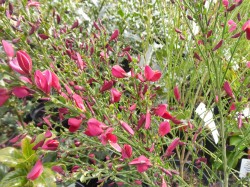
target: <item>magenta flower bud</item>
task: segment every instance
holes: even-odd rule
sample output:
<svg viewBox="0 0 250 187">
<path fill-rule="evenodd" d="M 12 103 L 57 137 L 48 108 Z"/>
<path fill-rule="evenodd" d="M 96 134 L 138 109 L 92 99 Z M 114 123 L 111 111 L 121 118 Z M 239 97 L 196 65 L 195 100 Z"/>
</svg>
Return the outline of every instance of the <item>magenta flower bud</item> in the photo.
<svg viewBox="0 0 250 187">
<path fill-rule="evenodd" d="M 241 112 L 238 116 L 238 121 L 237 119 L 238 123 L 238 128 L 240 129 L 242 127 L 243 123 L 242 119 L 242 115 Z"/>
<path fill-rule="evenodd" d="M 163 155 L 168 157 L 172 155 L 173 154 L 173 150 L 179 145 L 180 141 L 180 139 L 179 138 L 175 138 L 172 142 L 168 147 L 165 153 L 163 153 L 165 154 Z"/>
<path fill-rule="evenodd" d="M 94 118 L 92 118 L 88 120 L 87 125 L 88 125 L 86 130 L 85 133 L 86 135 L 91 136 L 98 136 L 102 134 L 103 132 L 103 131 L 102 127 L 106 125 L 104 124 L 103 124 L 99 121 Z"/>
<path fill-rule="evenodd" d="M 40 70 L 36 70 L 35 72 L 34 79 L 35 83 L 38 88 L 39 89 L 45 93 L 48 94 L 50 94 L 51 88 L 52 79 L 52 75 L 51 75 L 50 71 L 46 70 L 48 71 L 41 72 Z"/>
<path fill-rule="evenodd" d="M 23 75 L 27 75 L 26 74 L 21 68 L 18 63 L 17 59 L 15 58 L 13 58 L 10 62 L 9 60 L 9 65 L 13 71 L 14 71 Z"/>
<path fill-rule="evenodd" d="M 112 67 L 111 71 L 113 76 L 117 78 L 122 78 L 127 77 L 127 75 L 123 68 L 121 66 L 117 65 L 116 65 Z"/>
<path fill-rule="evenodd" d="M 110 41 L 116 40 L 118 38 L 119 34 L 119 30 L 117 29 L 116 29 L 111 36 L 109 40 Z"/>
<path fill-rule="evenodd" d="M 197 52 L 194 52 L 194 56 L 193 57 L 198 60 L 201 61 L 203 60 L 201 58 Z"/>
<path fill-rule="evenodd" d="M 69 131 L 73 133 L 74 132 L 75 132 L 79 129 L 82 122 L 82 119 L 73 118 L 69 118 L 68 123 L 68 124 L 70 127 L 69 126 Z"/>
<path fill-rule="evenodd" d="M 226 81 L 223 86 L 224 89 L 228 96 L 231 96 L 229 97 L 234 98 L 234 94 L 233 94 L 232 90 L 228 81 Z"/>
<path fill-rule="evenodd" d="M 77 107 L 80 108 L 84 113 L 86 111 L 85 107 L 83 103 L 83 101 L 81 97 L 82 96 L 80 96 L 77 94 L 73 94 L 73 96 L 72 97 Z"/>
<path fill-rule="evenodd" d="M 175 32 L 181 34 L 183 32 L 177 28 L 175 28 Z"/>
<path fill-rule="evenodd" d="M 30 96 L 30 94 L 27 87 L 23 86 L 19 87 L 14 87 L 12 90 L 12 92 L 16 97 L 20 98 L 24 98 L 28 96 L 29 94 Z"/>
<path fill-rule="evenodd" d="M 112 88 L 111 89 L 111 103 L 118 102 L 119 102 L 121 97 L 122 93 L 117 90 L 118 89 Z"/>
<path fill-rule="evenodd" d="M 48 140 L 42 145 L 44 146 L 40 147 L 44 150 L 49 150 L 53 151 L 57 150 L 57 149 L 59 145 L 59 144 L 58 140 L 52 140 L 54 139 L 50 140 L 52 139 Z"/>
<path fill-rule="evenodd" d="M 149 129 L 151 125 L 151 115 L 149 110 L 147 110 L 146 114 L 145 125 L 145 129 Z"/>
<path fill-rule="evenodd" d="M 79 24 L 78 20 L 76 20 L 71 27 L 71 30 L 73 30 L 73 29 L 78 27 L 79 25 Z"/>
<path fill-rule="evenodd" d="M 167 107 L 167 104 L 162 104 L 158 105 L 156 109 L 154 111 L 155 115 L 159 116 L 163 116 L 166 111 Z"/>
<path fill-rule="evenodd" d="M 179 91 L 179 90 L 178 86 L 175 86 L 174 89 L 174 93 L 175 99 L 179 102 L 181 98 Z"/>
<path fill-rule="evenodd" d="M 30 74 L 32 70 L 32 61 L 30 57 L 25 51 L 20 50 L 18 51 L 17 52 L 17 60 L 20 67 L 23 71 L 24 72 L 27 74 Z"/>
<path fill-rule="evenodd" d="M 122 153 L 122 157 L 123 159 L 130 158 L 132 155 L 132 147 L 130 145 L 126 144 L 124 144 L 124 145 L 121 152 Z"/>
<path fill-rule="evenodd" d="M 129 161 L 129 165 L 135 165 L 137 167 L 137 171 L 141 173 L 147 170 L 148 170 L 148 168 L 152 166 L 152 165 L 149 159 L 147 158 L 143 155 L 139 156 L 139 157 L 135 159 L 130 162 Z"/>
<path fill-rule="evenodd" d="M 134 135 L 134 131 L 126 122 L 122 121 L 120 121 L 120 123 L 123 129 L 129 133 L 129 134 Z"/>
<path fill-rule="evenodd" d="M 242 30 L 246 32 L 246 37 L 249 41 L 250 39 L 250 20 L 249 20 L 243 25 Z"/>
<path fill-rule="evenodd" d="M 145 114 L 141 114 L 139 120 L 138 119 L 138 124 L 136 130 L 139 130 L 144 123 L 146 119 L 146 115 Z"/>
<path fill-rule="evenodd" d="M 224 40 L 220 40 L 216 46 L 212 49 L 212 51 L 216 51 L 218 49 L 222 46 Z"/>
<path fill-rule="evenodd" d="M 100 89 L 101 93 L 102 92 L 106 91 L 112 88 L 114 81 L 111 80 L 109 81 L 104 80 L 104 82 L 101 88 Z"/>
<path fill-rule="evenodd" d="M 171 127 L 168 121 L 163 121 L 165 122 L 160 123 L 159 127 L 158 132 L 160 136 L 164 136 L 170 132 L 171 128 Z"/>
<path fill-rule="evenodd" d="M 4 50 L 6 54 L 9 58 L 13 58 L 15 54 L 14 49 L 12 45 L 13 44 L 11 44 L 4 40 L 2 40 L 2 45 Z"/>
<path fill-rule="evenodd" d="M 163 176 L 161 177 L 162 179 L 161 187 L 167 187 L 168 186 Z"/>
<path fill-rule="evenodd" d="M 8 99 L 10 96 L 8 90 L 4 88 L 0 88 L 0 108 L 3 104 L 4 106 L 4 104 Z"/>
<path fill-rule="evenodd" d="M 129 107 L 130 112 L 133 112 L 135 110 L 137 105 L 136 104 L 135 102 L 134 104 Z"/>
<path fill-rule="evenodd" d="M 42 40 L 46 40 L 50 37 L 44 34 L 38 34 L 38 35 Z"/>
<path fill-rule="evenodd" d="M 41 160 L 38 160 L 34 166 L 28 174 L 27 177 L 27 179 L 32 180 L 32 181 L 38 178 L 43 172 L 43 166 Z"/>
</svg>

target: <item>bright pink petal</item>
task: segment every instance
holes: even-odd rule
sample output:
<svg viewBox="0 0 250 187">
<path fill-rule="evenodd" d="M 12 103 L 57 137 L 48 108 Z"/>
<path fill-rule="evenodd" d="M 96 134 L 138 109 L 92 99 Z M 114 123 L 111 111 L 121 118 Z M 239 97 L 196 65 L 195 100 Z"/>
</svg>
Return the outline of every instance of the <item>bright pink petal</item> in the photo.
<svg viewBox="0 0 250 187">
<path fill-rule="evenodd" d="M 180 139 L 179 138 L 175 138 L 172 142 L 168 147 L 164 155 L 164 156 L 168 156 L 167 157 L 172 155 L 173 154 L 173 150 L 179 145 L 180 141 Z"/>
<path fill-rule="evenodd" d="M 14 54 L 14 49 L 12 45 L 13 44 L 11 44 L 4 40 L 2 40 L 2 44 L 5 52 L 7 56 L 12 58 L 13 56 L 14 58 L 15 52 Z"/>
<path fill-rule="evenodd" d="M 144 73 L 144 77 L 145 75 L 146 80 L 150 81 L 151 79 L 154 75 L 154 73 L 150 66 L 145 66 Z"/>
<path fill-rule="evenodd" d="M 18 63 L 21 68 L 25 73 L 30 74 L 32 70 L 32 61 L 30 57 L 25 51 L 19 50 L 16 55 L 17 55 L 17 59 Z"/>
<path fill-rule="evenodd" d="M 109 40 L 109 41 L 116 40 L 119 35 L 119 31 L 120 30 L 116 29 L 111 36 Z"/>
<path fill-rule="evenodd" d="M 145 128 L 145 129 L 149 129 L 151 125 L 151 115 L 149 111 L 147 111 L 146 115 Z"/>
<path fill-rule="evenodd" d="M 69 126 L 69 131 L 73 133 L 74 132 L 78 130 L 79 129 L 82 122 L 82 120 L 81 119 L 73 118 L 69 118 L 68 123 L 68 124 L 70 127 Z"/>
<path fill-rule="evenodd" d="M 120 144 L 116 143 L 110 141 L 109 143 L 116 151 L 121 152 L 122 150 L 122 148 L 118 145 Z"/>
<path fill-rule="evenodd" d="M 0 98 L 0 107 L 4 105 L 4 103 L 8 100 L 10 96 L 8 95 L 1 95 Z"/>
<path fill-rule="evenodd" d="M 36 179 L 42 174 L 43 170 L 43 166 L 41 160 L 38 160 L 30 172 L 28 173 L 27 178 L 27 179 L 31 180 L 35 180 Z"/>
<path fill-rule="evenodd" d="M 120 121 L 121 125 L 122 126 L 124 130 L 126 130 L 129 134 L 134 135 L 134 132 L 132 128 L 126 123 L 124 121 Z"/>
<path fill-rule="evenodd" d="M 171 127 L 168 121 L 166 121 L 162 122 L 159 126 L 159 128 L 158 132 L 160 136 L 164 136 L 170 132 L 171 128 Z"/>
<path fill-rule="evenodd" d="M 25 86 L 21 86 L 23 87 L 14 87 L 12 91 L 12 92 L 15 96 L 19 98 L 23 98 L 29 96 L 30 94 L 28 90 Z"/>
<path fill-rule="evenodd" d="M 175 99 L 179 102 L 181 97 L 180 96 L 179 90 L 178 86 L 175 86 L 174 89 L 174 93 Z"/>
<path fill-rule="evenodd" d="M 13 71 L 14 71 L 23 75 L 27 75 L 26 74 L 21 68 L 18 63 L 17 59 L 15 58 L 13 58 L 10 62 L 9 60 L 9 65 Z"/>
<path fill-rule="evenodd" d="M 114 77 L 119 78 L 123 78 L 127 76 L 126 72 L 124 70 L 121 66 L 117 65 L 116 65 L 112 67 L 111 72 Z"/>
</svg>

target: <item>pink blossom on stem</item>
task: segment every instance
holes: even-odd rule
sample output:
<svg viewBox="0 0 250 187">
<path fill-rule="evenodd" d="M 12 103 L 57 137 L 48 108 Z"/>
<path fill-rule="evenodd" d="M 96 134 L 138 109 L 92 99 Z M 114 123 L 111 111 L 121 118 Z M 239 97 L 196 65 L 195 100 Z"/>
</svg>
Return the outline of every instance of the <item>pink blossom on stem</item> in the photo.
<svg viewBox="0 0 250 187">
<path fill-rule="evenodd" d="M 149 159 L 147 158 L 143 155 L 139 156 L 139 157 L 135 159 L 130 162 L 129 161 L 129 165 L 135 165 L 137 167 L 137 171 L 141 173 L 147 171 L 145 170 L 149 170 L 147 169 L 152 166 L 152 165 Z"/>
<path fill-rule="evenodd" d="M 154 82 L 159 80 L 161 76 L 161 72 L 160 72 L 157 70 L 153 70 L 149 67 L 151 66 L 145 66 L 144 75 L 147 81 L 151 81 Z"/>
<path fill-rule="evenodd" d="M 232 90 L 228 81 L 226 81 L 223 86 L 224 89 L 228 96 L 231 96 L 229 97 L 234 98 L 234 94 L 233 94 Z"/>
<path fill-rule="evenodd" d="M 165 153 L 163 153 L 165 154 L 163 155 L 168 157 L 172 155 L 173 154 L 173 150 L 179 145 L 180 141 L 180 139 L 179 138 L 175 138 L 172 142 L 168 147 Z"/>
<path fill-rule="evenodd" d="M 117 65 L 116 65 L 114 66 L 113 66 L 111 71 L 113 76 L 117 78 L 123 78 L 127 77 L 127 75 L 123 68 L 121 66 Z"/>
<path fill-rule="evenodd" d="M 132 147 L 130 145 L 126 144 L 125 144 L 124 145 L 121 152 L 122 154 L 122 159 L 130 158 L 132 155 Z"/>
<path fill-rule="evenodd" d="M 19 98 L 23 98 L 29 96 L 30 94 L 28 88 L 24 86 L 19 86 L 21 87 L 15 87 L 12 89 L 12 93 L 17 97 Z"/>
<path fill-rule="evenodd" d="M 76 94 L 72 94 L 74 95 L 72 97 L 77 107 L 80 108 L 84 113 L 86 111 L 85 107 L 83 103 L 83 101 L 80 95 Z"/>
<path fill-rule="evenodd" d="M 79 129 L 82 122 L 82 119 L 72 118 L 70 118 L 68 119 L 69 131 L 73 133 L 74 132 L 75 132 Z"/>
<path fill-rule="evenodd" d="M 165 122 L 160 123 L 159 127 L 158 132 L 160 136 L 164 136 L 170 132 L 171 128 L 171 127 L 168 121 L 163 121 Z"/>
<path fill-rule="evenodd" d="M 92 118 L 88 120 L 87 125 L 88 125 L 86 130 L 85 133 L 86 135 L 91 136 L 98 136 L 102 134 L 103 132 L 103 127 L 105 127 L 105 124 L 102 123 L 94 118 Z"/>
<path fill-rule="evenodd" d="M 16 55 L 17 57 L 18 64 L 23 71 L 27 74 L 29 75 L 31 73 L 32 69 L 32 61 L 30 57 L 25 51 L 19 50 Z"/>
<path fill-rule="evenodd" d="M 164 177 L 162 175 L 161 179 L 162 177 L 162 182 L 161 187 L 168 187 L 168 186 L 165 181 Z"/>
<path fill-rule="evenodd" d="M 146 119 L 145 124 L 145 129 L 149 129 L 151 125 L 151 115 L 149 110 L 147 110 L 146 117 L 145 121 Z"/>
<path fill-rule="evenodd" d="M 13 44 L 11 44 L 4 40 L 2 40 L 2 45 L 4 50 L 6 54 L 9 58 L 13 58 L 15 54 L 14 49 L 12 45 Z"/>
<path fill-rule="evenodd" d="M 43 166 L 41 160 L 38 160 L 34 166 L 28 174 L 27 177 L 27 179 L 32 180 L 34 180 L 38 178 L 43 172 Z"/>
<path fill-rule="evenodd" d="M 126 130 L 129 134 L 134 135 L 134 131 L 126 122 L 122 121 L 120 121 L 120 123 L 124 130 Z"/>
<path fill-rule="evenodd" d="M 229 1 L 227 0 L 222 0 L 222 3 L 227 10 L 228 4 L 229 6 Z"/>
<path fill-rule="evenodd" d="M 121 97 L 122 93 L 117 90 L 118 89 L 112 88 L 111 89 L 110 93 L 111 91 L 111 103 L 118 102 L 119 102 Z"/>
<path fill-rule="evenodd" d="M 18 63 L 17 58 L 13 58 L 10 62 L 9 60 L 9 66 L 10 66 L 12 70 L 20 74 L 25 75 L 27 74 L 21 69 L 21 68 Z"/>
<path fill-rule="evenodd" d="M 36 70 L 35 72 L 34 79 L 36 86 L 42 91 L 47 94 L 50 94 L 52 81 L 52 77 L 51 72 L 50 74 L 48 70 L 45 72 L 46 71 L 42 72 L 40 70 Z"/>
<path fill-rule="evenodd" d="M 43 144 L 42 149 L 46 150 L 50 150 L 53 151 L 57 150 L 57 149 L 59 145 L 59 144 L 58 140 L 57 140 L 52 139 L 48 140 Z"/>
<path fill-rule="evenodd" d="M 119 34 L 119 30 L 117 29 L 116 29 L 111 36 L 109 40 L 110 41 L 116 40 L 118 38 Z"/>
<path fill-rule="evenodd" d="M 179 103 L 181 96 L 180 95 L 178 86 L 175 86 L 174 89 L 174 94 L 175 98 Z"/>
</svg>

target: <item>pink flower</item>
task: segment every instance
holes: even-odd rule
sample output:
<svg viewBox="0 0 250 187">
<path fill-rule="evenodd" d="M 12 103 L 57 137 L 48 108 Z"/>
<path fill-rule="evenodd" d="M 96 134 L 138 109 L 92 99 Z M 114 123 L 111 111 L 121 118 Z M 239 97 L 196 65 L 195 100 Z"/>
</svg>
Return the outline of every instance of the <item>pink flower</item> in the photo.
<svg viewBox="0 0 250 187">
<path fill-rule="evenodd" d="M 128 132 L 129 134 L 134 135 L 134 131 L 126 122 L 122 121 L 120 121 L 120 123 L 124 130 Z"/>
<path fill-rule="evenodd" d="M 73 118 L 69 118 L 68 123 L 68 124 L 70 127 L 69 126 L 69 131 L 73 133 L 74 132 L 78 130 L 79 129 L 82 122 L 82 119 Z"/>
<path fill-rule="evenodd" d="M 135 102 L 134 104 L 129 107 L 130 112 L 133 112 L 135 110 L 137 105 L 136 104 Z"/>
<path fill-rule="evenodd" d="M 105 145 L 108 143 L 113 147 L 116 151 L 121 152 L 122 150 L 118 143 L 117 142 L 117 136 L 113 134 L 112 135 L 113 129 L 114 128 L 108 128 L 105 132 L 100 135 L 99 138 L 104 146 Z"/>
<path fill-rule="evenodd" d="M 25 51 L 20 50 L 16 52 L 18 53 L 16 54 L 17 56 L 18 65 L 19 65 L 23 72 L 25 72 L 25 74 L 29 75 L 31 73 L 32 69 L 32 61 L 30 57 Z"/>
<path fill-rule="evenodd" d="M 229 20 L 228 22 L 229 28 L 229 32 L 233 32 L 237 27 L 237 25 L 233 20 Z"/>
<path fill-rule="evenodd" d="M 126 144 L 125 144 L 124 145 L 121 152 L 122 154 L 122 159 L 130 158 L 132 155 L 132 147 L 130 145 Z"/>
<path fill-rule="evenodd" d="M 151 81 L 154 82 L 159 80 L 161 76 L 161 72 L 160 72 L 157 70 L 155 70 L 155 71 L 150 68 L 150 66 L 146 66 L 145 68 L 144 75 L 147 81 Z"/>
<path fill-rule="evenodd" d="M 12 44 L 11 44 L 4 40 L 2 40 L 2 42 L 3 48 L 6 54 L 9 58 L 13 58 L 15 54 L 14 51 Z"/>
<path fill-rule="evenodd" d="M 119 35 L 119 31 L 120 30 L 116 29 L 111 36 L 109 40 L 110 41 L 116 40 Z"/>
<path fill-rule="evenodd" d="M 242 127 L 243 123 L 242 119 L 242 115 L 241 112 L 238 116 L 238 121 L 237 119 L 238 123 L 238 128 L 240 129 Z"/>
<path fill-rule="evenodd" d="M 122 78 L 127 77 L 127 74 L 126 73 L 122 67 L 118 65 L 114 65 L 116 66 L 113 66 L 111 71 L 113 76 L 117 78 Z"/>
<path fill-rule="evenodd" d="M 151 115 L 149 110 L 147 110 L 146 117 L 145 121 L 146 119 L 145 124 L 145 129 L 149 129 L 151 124 Z"/>
<path fill-rule="evenodd" d="M 36 86 L 42 91 L 47 94 L 49 94 L 51 89 L 51 82 L 48 82 L 47 78 L 50 78 L 46 76 L 39 70 L 36 70 L 35 73 L 34 78 Z"/>
<path fill-rule="evenodd" d="M 64 175 L 65 173 L 61 166 L 52 166 L 52 168 L 51 169 L 56 172 L 60 174 Z"/>
<path fill-rule="evenodd" d="M 72 97 L 77 107 L 80 108 L 84 113 L 86 111 L 85 107 L 83 103 L 83 101 L 81 97 L 82 96 L 80 96 L 77 94 L 73 94 L 73 96 Z"/>
<path fill-rule="evenodd" d="M 46 137 L 44 138 L 48 138 L 52 137 L 52 134 L 50 130 L 48 130 L 46 131 L 44 136 Z"/>
<path fill-rule="evenodd" d="M 165 122 L 160 123 L 159 127 L 158 132 L 160 136 L 164 136 L 170 132 L 171 128 L 171 127 L 168 121 L 163 121 Z"/>
<path fill-rule="evenodd" d="M 155 115 L 159 116 L 163 116 L 163 115 L 165 112 L 167 108 L 167 104 L 162 104 L 158 105 L 158 106 L 154 111 Z"/>
<path fill-rule="evenodd" d="M 249 20 L 243 25 L 242 30 L 246 32 L 246 37 L 249 41 L 250 39 L 250 20 Z"/>
<path fill-rule="evenodd" d="M 91 136 L 98 136 L 102 134 L 103 132 L 103 128 L 106 128 L 107 126 L 94 118 L 92 118 L 88 120 L 87 125 L 88 125 L 86 130 L 85 133 L 86 135 Z"/>
<path fill-rule="evenodd" d="M 27 179 L 31 180 L 35 180 L 36 179 L 42 174 L 43 170 L 43 166 L 41 160 L 38 160 L 34 166 L 28 174 L 27 177 Z"/>
<path fill-rule="evenodd" d="M 181 97 L 179 91 L 178 86 L 175 86 L 174 89 L 174 93 L 175 99 L 179 102 Z"/>
<path fill-rule="evenodd" d="M 224 89 L 228 96 L 231 96 L 229 97 L 234 98 L 234 94 L 233 94 L 232 90 L 228 81 L 226 81 L 223 86 Z"/>
<path fill-rule="evenodd" d="M 147 169 L 153 165 L 149 162 L 151 161 L 143 155 L 139 156 L 139 157 L 135 159 L 128 163 L 131 165 L 136 165 L 137 169 L 137 171 L 141 173 L 147 170 L 149 170 Z"/>
<path fill-rule="evenodd" d="M 228 7 L 229 3 L 229 1 L 227 0 L 222 0 L 222 2 L 226 9 Z"/>
<path fill-rule="evenodd" d="M 10 96 L 8 90 L 4 88 L 0 88 L 0 108 L 3 104 L 4 106 L 4 104 L 8 99 Z"/>
<path fill-rule="evenodd" d="M 43 144 L 42 149 L 46 150 L 50 150 L 53 151 L 57 150 L 57 149 L 59 145 L 59 144 L 58 140 L 55 140 L 51 139 L 49 140 L 48 140 Z"/>
<path fill-rule="evenodd" d="M 23 86 L 19 87 L 14 87 L 12 90 L 12 92 L 16 97 L 21 98 L 27 97 L 29 94 L 30 96 L 30 94 L 27 87 Z"/>
<path fill-rule="evenodd" d="M 111 91 L 111 103 L 118 102 L 119 102 L 121 97 L 122 93 L 117 90 L 118 89 L 112 88 Z"/>
<path fill-rule="evenodd" d="M 18 63 L 17 58 L 13 58 L 10 62 L 9 60 L 9 65 L 13 71 L 14 71 L 23 75 L 27 75 L 26 74 L 21 68 Z"/>
<path fill-rule="evenodd" d="M 164 156 L 168 156 L 167 157 L 172 155 L 173 154 L 173 150 L 179 145 L 180 141 L 180 139 L 179 138 L 175 138 L 172 142 L 168 147 L 165 153 L 164 152 Z"/>
<path fill-rule="evenodd" d="M 101 88 L 100 89 L 101 92 L 103 92 L 107 90 L 111 89 L 114 83 L 115 82 L 111 80 L 109 81 L 104 80 L 104 82 Z"/>
</svg>

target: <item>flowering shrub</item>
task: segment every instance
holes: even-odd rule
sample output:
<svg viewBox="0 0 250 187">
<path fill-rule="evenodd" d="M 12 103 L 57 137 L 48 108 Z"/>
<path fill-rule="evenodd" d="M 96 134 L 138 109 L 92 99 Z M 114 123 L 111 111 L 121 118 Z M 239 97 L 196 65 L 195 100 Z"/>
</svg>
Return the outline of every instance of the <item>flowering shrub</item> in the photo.
<svg viewBox="0 0 250 187">
<path fill-rule="evenodd" d="M 146 184 L 150 186 L 162 186 L 173 185 L 177 182 L 182 186 L 188 186 L 189 181 L 185 180 L 185 164 L 189 164 L 190 170 L 208 171 L 213 177 L 205 179 L 211 184 L 220 180 L 215 170 L 223 170 L 224 186 L 228 186 L 228 175 L 232 174 L 238 179 L 233 169 L 243 154 L 243 150 L 249 146 L 249 134 L 248 119 L 242 120 L 242 110 L 248 103 L 247 87 L 250 79 L 245 75 L 249 69 L 249 61 L 237 71 L 238 75 L 232 76 L 231 64 L 239 42 L 249 40 L 249 21 L 236 22 L 227 17 L 232 11 L 241 5 L 241 1 L 210 3 L 209 8 L 220 11 L 217 16 L 226 15 L 221 23 L 207 12 L 203 3 L 184 1 L 171 1 L 170 6 L 177 9 L 183 18 L 178 28 L 171 28 L 172 41 L 171 45 L 165 41 L 165 47 L 154 52 L 161 62 L 157 64 L 142 63 L 143 55 L 137 53 L 135 48 L 126 45 L 119 29 L 115 29 L 110 33 L 102 20 L 95 20 L 90 31 L 77 19 L 69 24 L 54 9 L 50 18 L 44 18 L 41 12 L 44 7 L 38 2 L 30 1 L 24 5 L 26 12 L 13 12 L 13 4 L 2 3 L 6 14 L 4 21 L 7 35 L 2 41 L 2 48 L 5 55 L 1 64 L 1 72 L 4 76 L 4 85 L 0 89 L 0 106 L 8 106 L 25 105 L 29 99 L 35 106 L 39 102 L 42 107 L 41 116 L 26 121 L 25 114 L 18 112 L 19 135 L 12 139 L 13 146 L 21 147 L 21 150 L 7 147 L 0 156 L 0 161 L 6 163 L 6 156 L 19 159 L 17 163 L 10 162 L 5 165 L 16 169 L 5 176 L 0 184 L 7 186 L 11 184 L 33 186 L 40 184 L 54 187 L 56 183 L 78 180 L 85 182 L 97 177 L 99 185 L 111 180 L 118 185 L 127 185 L 132 186 Z M 187 55 L 182 57 L 173 45 L 174 41 L 181 48 L 192 47 L 186 51 Z M 224 53 L 229 54 L 224 46 L 229 46 L 232 40 L 236 41 L 231 49 L 230 58 L 224 60 Z M 212 112 L 206 110 L 206 106 L 197 104 L 205 101 L 208 110 L 217 107 L 219 116 L 214 119 Z M 195 21 L 201 28 L 200 34 L 195 34 L 189 25 Z M 206 140 L 216 148 L 214 152 L 206 149 Z M 229 143 L 239 149 L 230 152 L 226 151 Z M 198 181 L 206 183 L 200 178 L 205 174 L 196 174 Z M 15 182 L 13 176 L 22 176 L 22 180 Z M 51 26 L 46 28 L 46 19 L 50 20 Z M 208 126 L 208 130 L 204 129 L 202 121 Z M 213 140 L 207 137 L 207 133 L 212 134 Z M 164 58 L 172 61 L 164 64 Z M 236 115 L 238 120 L 231 123 Z M 171 51 L 168 45 L 177 51 Z M 48 174 L 50 181 L 45 180 Z M 191 12 L 187 15 L 185 9 Z M 206 16 L 211 16 L 208 21 Z M 225 126 L 230 122 L 230 127 Z M 222 35 L 216 35 L 216 31 Z"/>
</svg>

